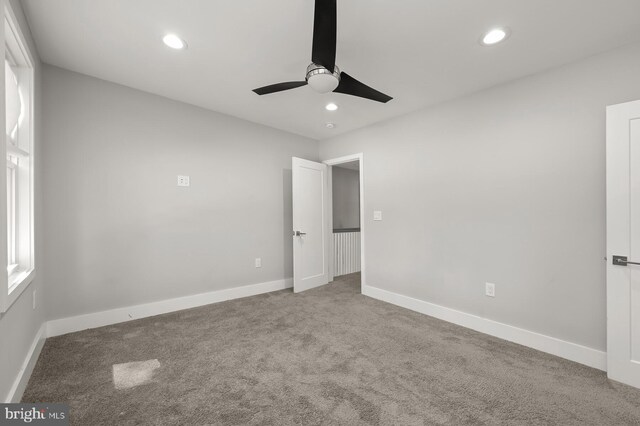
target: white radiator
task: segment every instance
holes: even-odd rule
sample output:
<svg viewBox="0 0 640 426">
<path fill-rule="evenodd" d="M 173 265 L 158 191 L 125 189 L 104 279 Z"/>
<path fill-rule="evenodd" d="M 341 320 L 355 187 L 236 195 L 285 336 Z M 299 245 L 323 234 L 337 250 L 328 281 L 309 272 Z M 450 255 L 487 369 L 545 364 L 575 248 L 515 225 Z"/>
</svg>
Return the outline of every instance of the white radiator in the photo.
<svg viewBox="0 0 640 426">
<path fill-rule="evenodd" d="M 361 247 L 360 232 L 333 232 L 334 245 L 334 276 L 338 276 L 358 272 L 361 270 L 361 257 L 360 253 Z"/>
</svg>

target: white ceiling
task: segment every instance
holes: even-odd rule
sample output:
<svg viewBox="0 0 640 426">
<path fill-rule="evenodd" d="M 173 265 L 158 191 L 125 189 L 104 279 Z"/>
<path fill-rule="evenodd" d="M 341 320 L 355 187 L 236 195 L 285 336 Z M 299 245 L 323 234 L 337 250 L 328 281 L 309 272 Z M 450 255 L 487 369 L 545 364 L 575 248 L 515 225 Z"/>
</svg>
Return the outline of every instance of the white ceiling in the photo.
<svg viewBox="0 0 640 426">
<path fill-rule="evenodd" d="M 337 66 L 365 83 L 396 98 L 387 105 L 339 94 L 318 94 L 308 87 L 260 97 L 250 91 L 254 88 L 278 82 L 303 79 L 310 60 L 313 13 L 313 0 L 22 0 L 42 59 L 47 63 L 313 138 L 322 139 L 562 64 L 640 39 L 640 0 L 338 0 L 338 33 Z M 495 26 L 509 26 L 513 32 L 504 44 L 491 47 L 481 47 L 478 41 L 482 33 Z M 188 42 L 187 51 L 174 51 L 164 46 L 161 39 L 166 32 L 175 32 Z M 325 111 L 324 105 L 330 101 L 337 103 L 341 109 L 335 112 Z M 337 123 L 335 129 L 326 129 L 325 122 Z"/>
</svg>

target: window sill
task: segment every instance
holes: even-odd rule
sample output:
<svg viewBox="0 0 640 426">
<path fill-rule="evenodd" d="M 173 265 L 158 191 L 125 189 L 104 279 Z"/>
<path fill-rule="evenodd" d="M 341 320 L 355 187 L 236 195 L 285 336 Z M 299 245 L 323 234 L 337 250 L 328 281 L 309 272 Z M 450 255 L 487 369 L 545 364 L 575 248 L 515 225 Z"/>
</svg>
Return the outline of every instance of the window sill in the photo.
<svg viewBox="0 0 640 426">
<path fill-rule="evenodd" d="M 22 293 L 29 285 L 33 281 L 35 277 L 35 270 L 34 268 L 24 271 L 18 270 L 8 277 L 8 296 L 7 303 L 5 311 L 17 300 Z"/>
</svg>

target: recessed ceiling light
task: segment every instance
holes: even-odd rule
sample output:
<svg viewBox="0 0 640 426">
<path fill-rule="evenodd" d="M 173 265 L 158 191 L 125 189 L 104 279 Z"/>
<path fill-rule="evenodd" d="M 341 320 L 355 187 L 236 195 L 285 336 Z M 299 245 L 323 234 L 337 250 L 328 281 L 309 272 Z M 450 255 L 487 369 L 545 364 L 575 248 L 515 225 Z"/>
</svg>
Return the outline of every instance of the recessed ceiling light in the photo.
<svg viewBox="0 0 640 426">
<path fill-rule="evenodd" d="M 334 111 L 338 109 L 338 106 L 334 103 L 330 103 L 326 105 L 325 109 L 329 111 Z"/>
<path fill-rule="evenodd" d="M 482 38 L 481 43 L 484 45 L 489 46 L 494 45 L 500 42 L 505 40 L 509 34 L 509 30 L 506 28 L 495 28 L 486 33 Z"/>
<path fill-rule="evenodd" d="M 326 127 L 330 129 L 331 129 L 335 128 L 335 124 L 333 123 L 326 123 Z"/>
<path fill-rule="evenodd" d="M 186 48 L 186 43 L 180 38 L 177 35 L 173 34 L 168 34 L 163 37 L 163 42 L 169 47 L 177 50 L 181 50 L 185 48 Z"/>
</svg>

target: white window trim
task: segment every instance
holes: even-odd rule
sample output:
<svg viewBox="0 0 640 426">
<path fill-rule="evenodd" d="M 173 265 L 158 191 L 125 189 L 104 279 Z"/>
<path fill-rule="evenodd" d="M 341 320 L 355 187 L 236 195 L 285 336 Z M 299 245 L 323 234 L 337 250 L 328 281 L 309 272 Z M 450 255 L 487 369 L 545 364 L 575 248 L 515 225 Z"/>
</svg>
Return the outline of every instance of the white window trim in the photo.
<svg viewBox="0 0 640 426">
<path fill-rule="evenodd" d="M 34 202 L 34 162 L 33 158 L 34 136 L 34 75 L 29 80 L 29 97 L 28 101 L 29 115 L 28 129 L 29 135 L 29 156 L 30 168 L 29 188 L 30 206 L 29 211 L 30 219 L 30 267 L 25 270 L 16 269 L 11 275 L 7 273 L 0 273 L 0 285 L 2 289 L 0 293 L 0 312 L 6 312 L 33 281 L 35 277 Z M 16 16 L 8 2 L 4 2 L 2 25 L 0 32 L 3 41 L 0 45 L 3 53 L 2 58 L 6 55 L 7 44 L 12 43 L 12 49 L 20 51 L 31 73 L 35 73 L 34 58 L 29 49 L 23 33 L 19 26 Z M 0 188 L 4 188 L 4 196 L 0 198 L 0 220 L 6 223 L 7 205 L 6 182 L 1 181 L 6 178 L 4 172 L 0 178 Z M 7 236 L 6 225 L 0 228 L 0 238 L 5 243 L 0 245 L 0 258 L 4 259 L 5 267 L 2 271 L 7 270 Z M 6 134 L 4 129 L 1 133 L 3 138 L 0 144 L 0 154 L 6 159 L 7 151 Z M 0 126 L 1 130 L 5 128 L 4 100 L 3 102 Z M 4 35 L 7 30 L 13 33 L 14 41 L 7 40 Z M 4 81 L 4 74 L 0 74 L 0 81 Z M 5 67 L 1 67 L 3 72 Z M 24 154 L 24 152 L 14 154 Z"/>
</svg>

